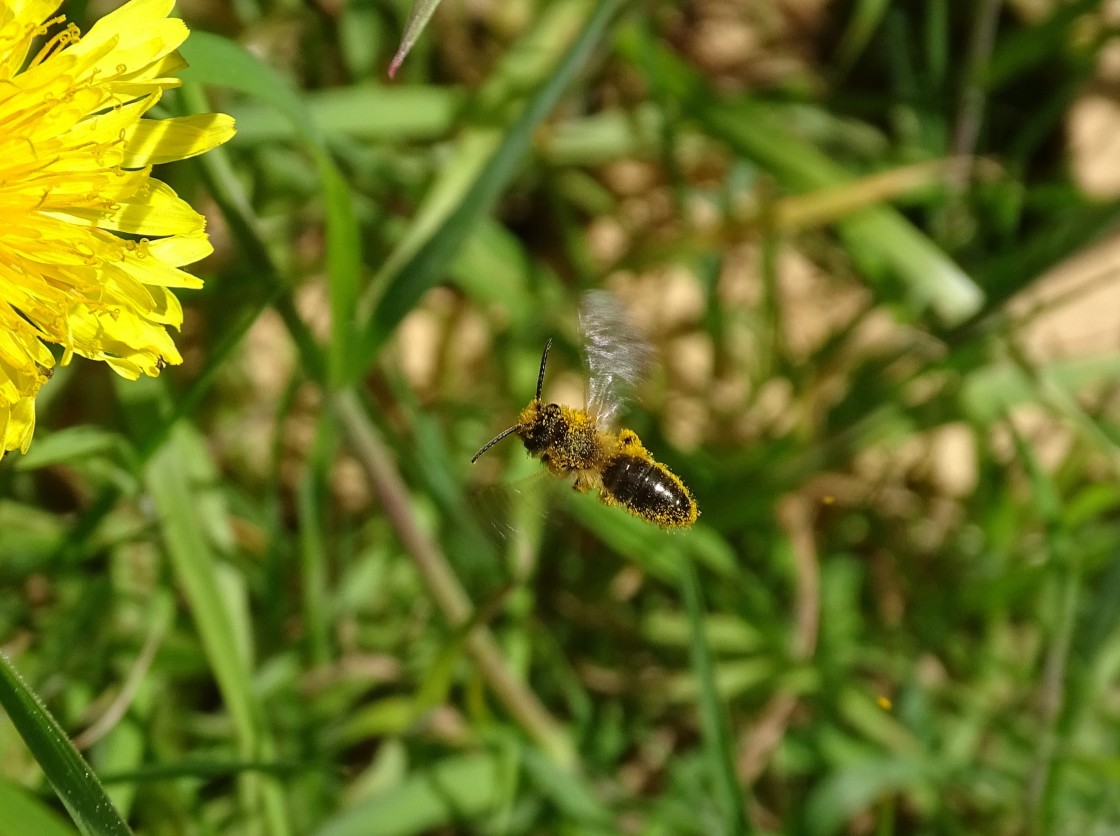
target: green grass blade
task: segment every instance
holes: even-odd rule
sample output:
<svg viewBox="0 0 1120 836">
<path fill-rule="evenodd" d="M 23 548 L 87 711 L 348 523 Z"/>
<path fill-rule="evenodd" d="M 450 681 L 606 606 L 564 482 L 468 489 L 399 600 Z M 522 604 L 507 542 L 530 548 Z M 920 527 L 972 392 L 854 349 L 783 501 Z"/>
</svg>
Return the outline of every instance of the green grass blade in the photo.
<svg viewBox="0 0 1120 836">
<path fill-rule="evenodd" d="M 215 352 L 215 356 L 226 357 L 240 341 L 262 310 L 271 303 L 284 321 L 299 350 L 303 366 L 309 376 L 317 380 L 326 380 L 326 364 L 315 338 L 296 310 L 290 288 L 276 266 L 261 229 L 249 196 L 238 176 L 227 149 L 223 146 L 201 157 L 198 162 L 205 181 L 237 240 L 245 272 L 266 281 L 248 282 L 250 298 L 244 304 L 244 312 L 229 328 Z M 212 365 L 201 376 L 187 395 L 180 399 L 177 414 L 184 415 L 190 411 L 181 404 L 196 404 L 203 397 L 217 370 Z M 198 84 L 184 85 L 183 94 L 196 112 L 209 109 Z"/>
<path fill-rule="evenodd" d="M 280 112 L 306 141 L 325 150 L 316 122 L 310 116 L 303 97 L 269 67 L 240 45 L 226 38 L 209 33 L 195 31 L 179 50 L 190 66 L 179 74 L 184 82 L 192 82 L 235 90 L 268 104 Z"/>
<path fill-rule="evenodd" d="M 441 0 L 415 0 L 404 30 L 400 45 L 391 62 L 387 72 L 392 79 L 426 26 Z"/>
<path fill-rule="evenodd" d="M 1076 0 L 1055 6 L 1049 16 L 1033 25 L 1021 28 L 1002 39 L 985 69 L 984 76 L 985 86 L 990 90 L 998 89 L 1026 71 L 1036 67 L 1052 57 L 1057 49 L 1065 45 L 1070 40 L 1077 21 L 1101 6 L 1100 0 Z"/>
<path fill-rule="evenodd" d="M 849 16 L 843 35 L 837 48 L 835 61 L 838 68 L 838 74 L 844 74 L 866 49 L 878 27 L 889 10 L 890 5 L 889 0 L 858 0 Z"/>
<path fill-rule="evenodd" d="M 331 352 L 329 358 L 331 380 L 338 382 L 347 379 L 351 348 L 355 341 L 353 313 L 361 274 L 359 236 L 351 195 L 345 179 L 333 161 L 318 126 L 303 99 L 273 70 L 239 45 L 227 39 L 205 33 L 194 33 L 181 50 L 192 66 L 183 76 L 193 81 L 235 89 L 271 105 L 290 122 L 305 149 L 315 161 L 323 187 L 327 242 L 327 264 L 332 318 Z"/>
<path fill-rule="evenodd" d="M 400 786 L 381 795 L 374 797 L 326 822 L 317 832 L 317 836 L 410 836 L 457 824 L 461 826 L 499 808 L 502 795 L 502 770 L 498 758 L 491 754 L 477 753 L 443 759 L 428 769 L 417 770 Z"/>
<path fill-rule="evenodd" d="M 540 792 L 577 825 L 581 833 L 592 834 L 617 832 L 609 807 L 597 796 L 590 781 L 558 766 L 554 761 L 542 756 L 538 750 L 522 746 L 517 750 L 527 776 L 538 786 Z"/>
<path fill-rule="evenodd" d="M 310 660 L 316 665 L 326 664 L 330 656 L 330 640 L 329 589 L 327 533 L 324 513 L 328 501 L 323 487 L 330 484 L 330 466 L 336 451 L 332 425 L 322 418 L 318 423 L 314 445 L 306 467 L 302 473 L 297 494 L 296 507 L 300 522 L 299 533 L 303 594 L 301 604 L 305 621 Z"/>
<path fill-rule="evenodd" d="M 21 787 L 6 780 L 0 780 L 0 808 L 3 812 L 0 822 L 0 836 L 25 836 L 30 833 L 39 836 L 73 836 L 75 831 L 53 810 Z"/>
<path fill-rule="evenodd" d="M 204 532 L 213 528 L 204 515 L 213 512 L 211 504 L 201 500 L 194 482 L 214 484 L 218 476 L 210 471 L 199 478 L 198 467 L 209 462 L 203 449 L 182 424 L 172 431 L 168 443 L 154 454 L 146 469 L 146 484 L 158 513 L 159 524 L 175 576 L 185 596 L 234 729 L 240 758 L 267 760 L 273 749 L 262 731 L 259 711 L 252 692 L 249 628 L 250 616 L 244 608 L 244 596 L 224 582 L 217 557 Z M 247 805 L 260 808 L 272 833 L 285 834 L 287 818 L 278 785 L 253 775 L 243 775 L 241 781 Z"/>
<path fill-rule="evenodd" d="M 857 763 L 848 765 L 823 781 L 808 797 L 805 813 L 806 833 L 821 836 L 843 832 L 845 824 L 856 812 L 870 808 L 877 800 L 932 781 L 942 767 L 937 761 L 919 756 L 895 756 L 891 757 L 868 757 Z"/>
<path fill-rule="evenodd" d="M 374 84 L 363 84 L 351 87 L 309 92 L 304 97 L 312 119 L 328 142 L 346 138 L 374 142 L 417 142 L 438 139 L 450 133 L 457 125 L 466 97 L 465 90 L 425 85 L 390 87 Z M 299 127 L 274 108 L 256 100 L 246 100 L 223 107 L 237 122 L 237 145 L 241 147 L 292 141 L 299 133 Z"/>
<path fill-rule="evenodd" d="M 352 377 L 351 363 L 354 356 L 352 349 L 356 342 L 357 324 L 354 313 L 359 293 L 361 243 L 351 193 L 344 178 L 327 154 L 320 152 L 315 155 L 323 184 L 327 221 L 326 269 L 329 280 L 332 331 L 329 358 L 330 381 L 338 385 Z"/>
<path fill-rule="evenodd" d="M 16 465 L 20 470 L 29 471 L 58 465 L 79 462 L 98 455 L 109 455 L 118 453 L 126 446 L 120 436 L 91 426 L 78 426 L 64 429 L 42 439 L 37 439 L 35 446 L 24 455 Z"/>
<path fill-rule="evenodd" d="M 705 629 L 700 579 L 692 562 L 685 559 L 680 565 L 681 588 L 690 626 L 692 668 L 699 685 L 700 715 L 709 772 L 722 806 L 729 833 L 739 834 L 750 832 L 745 809 L 746 797 L 739 784 L 735 770 L 730 731 L 717 688 L 715 671 Z"/>
<path fill-rule="evenodd" d="M 0 703 L 81 832 L 90 836 L 122 836 L 131 832 L 90 767 L 71 743 L 65 732 L 18 673 L 4 654 L 0 653 Z"/>
<path fill-rule="evenodd" d="M 636 66 L 653 65 L 649 76 L 662 86 L 662 93 L 680 101 L 707 132 L 770 173 L 789 190 L 800 192 L 834 188 L 851 182 L 854 176 L 816 147 L 788 130 L 771 107 L 745 97 L 727 101 L 718 97 L 695 72 L 660 44 L 655 44 L 633 28 L 621 40 L 625 53 Z M 929 306 L 948 325 L 959 323 L 977 312 L 984 303 L 984 292 L 939 247 L 892 207 L 884 206 L 860 210 L 837 224 L 854 261 L 870 278 L 893 277 L 905 284 L 917 313 Z"/>
<path fill-rule="evenodd" d="M 400 537 L 406 544 L 431 596 L 449 623 L 456 628 L 467 627 L 475 616 L 471 601 L 455 573 L 438 547 L 418 525 L 408 502 L 409 493 L 391 460 L 390 454 L 360 399 L 352 391 L 335 395 L 333 406 L 346 438 L 365 469 Z M 565 729 L 554 719 L 533 691 L 513 675 L 493 638 L 480 623 L 467 635 L 466 646 L 490 687 L 530 736 L 560 764 L 570 768 L 576 761 L 574 749 Z"/>
<path fill-rule="evenodd" d="M 449 264 L 477 223 L 493 206 L 529 151 L 535 130 L 551 111 L 601 39 L 619 6 L 618 0 L 599 0 L 578 35 L 556 65 L 545 74 L 545 80 L 526 102 L 518 117 L 501 135 L 501 141 L 466 190 L 426 240 L 407 243 L 414 254 L 391 275 L 385 277 L 387 284 L 362 335 L 360 357 L 365 360 L 374 355 L 388 336 L 427 290 L 443 279 Z M 565 9 L 580 9 L 586 4 L 574 1 L 564 5 Z M 356 367 L 363 368 L 366 362 L 359 362 Z"/>
</svg>

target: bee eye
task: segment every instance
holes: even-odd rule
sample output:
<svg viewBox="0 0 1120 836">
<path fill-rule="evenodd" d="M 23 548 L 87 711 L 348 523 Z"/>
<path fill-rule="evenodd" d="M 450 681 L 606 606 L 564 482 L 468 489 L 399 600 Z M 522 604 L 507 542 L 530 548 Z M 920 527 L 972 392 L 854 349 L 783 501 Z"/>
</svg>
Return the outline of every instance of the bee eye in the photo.
<svg viewBox="0 0 1120 836">
<path fill-rule="evenodd" d="M 537 455 L 553 445 L 566 434 L 566 427 L 563 422 L 561 408 L 556 404 L 548 404 L 541 407 L 537 416 L 528 427 L 523 439 L 525 445 L 531 454 Z"/>
</svg>

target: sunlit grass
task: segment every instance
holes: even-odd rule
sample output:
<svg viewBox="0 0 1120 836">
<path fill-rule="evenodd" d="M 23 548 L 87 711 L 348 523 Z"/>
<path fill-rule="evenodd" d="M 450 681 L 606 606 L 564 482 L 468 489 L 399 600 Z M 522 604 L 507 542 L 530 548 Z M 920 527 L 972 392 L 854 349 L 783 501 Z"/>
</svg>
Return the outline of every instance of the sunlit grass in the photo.
<svg viewBox="0 0 1120 836">
<path fill-rule="evenodd" d="M 163 102 L 168 111 L 227 110 L 240 128 L 230 147 L 162 175 L 207 214 L 218 253 L 200 267 L 205 289 L 184 294 L 183 366 L 141 386 L 74 364 L 50 381 L 31 452 L 0 462 L 0 623 L 7 657 L 83 752 L 123 817 L 140 833 L 672 833 L 1105 832 L 1120 820 L 1113 798 L 1120 582 L 1115 390 L 1111 249 L 1100 245 L 1118 207 L 1064 142 L 1105 43 L 1096 3 L 1076 2 L 1029 21 L 1009 2 L 989 34 L 982 4 L 849 2 L 818 18 L 713 4 L 553 2 L 441 7 L 391 85 L 384 78 L 408 9 L 351 2 L 338 11 L 263 2 L 216 22 L 191 3 L 180 8 L 191 29 L 221 31 L 187 43 L 191 85 Z M 555 338 L 546 395 L 578 404 L 584 383 L 575 314 L 581 292 L 610 288 L 654 342 L 661 362 L 625 421 L 694 491 L 703 514 L 693 531 L 669 534 L 539 478 L 517 444 L 468 461 L 531 397 L 543 341 Z M 61 830 L 62 806 L 35 763 L 44 758 L 13 718 L 0 729 L 0 805 L 19 811 L 13 832 Z M 480 506 L 511 516 L 497 539 Z"/>
</svg>

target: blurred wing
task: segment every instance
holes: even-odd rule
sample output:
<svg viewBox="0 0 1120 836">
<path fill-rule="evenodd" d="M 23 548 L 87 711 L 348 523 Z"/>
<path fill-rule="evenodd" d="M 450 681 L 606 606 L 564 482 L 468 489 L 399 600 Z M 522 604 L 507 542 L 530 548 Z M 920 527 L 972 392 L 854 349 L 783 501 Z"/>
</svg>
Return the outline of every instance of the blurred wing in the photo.
<svg viewBox="0 0 1120 836">
<path fill-rule="evenodd" d="M 631 391 L 646 375 L 652 355 L 651 347 L 626 320 L 616 297 L 605 291 L 590 291 L 584 295 L 580 308 L 579 317 L 589 373 L 589 389 L 587 410 L 603 426 L 609 426 L 622 408 Z"/>
<path fill-rule="evenodd" d="M 476 520 L 480 523 L 494 546 L 512 541 L 523 535 L 537 537 L 555 503 L 554 489 L 565 487 L 564 482 L 553 477 L 545 470 L 541 469 L 530 476 L 524 477 L 512 483 L 503 483 L 479 488 L 468 493 L 468 499 Z"/>
</svg>

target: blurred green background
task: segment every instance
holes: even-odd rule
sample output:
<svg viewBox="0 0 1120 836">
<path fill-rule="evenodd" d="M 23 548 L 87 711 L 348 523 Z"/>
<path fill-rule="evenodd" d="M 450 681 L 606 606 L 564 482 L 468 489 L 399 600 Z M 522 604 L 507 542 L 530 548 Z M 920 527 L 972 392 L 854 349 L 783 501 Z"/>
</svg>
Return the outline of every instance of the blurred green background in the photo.
<svg viewBox="0 0 1120 836">
<path fill-rule="evenodd" d="M 390 0 L 182 0 L 189 84 L 161 104 L 164 115 L 215 108 L 235 115 L 240 133 L 223 149 L 157 173 L 207 215 L 217 254 L 196 268 L 206 288 L 184 293 L 183 366 L 134 384 L 81 359 L 58 372 L 39 397 L 39 428 L 30 453 L 0 462 L 0 635 L 5 653 L 81 748 L 127 821 L 147 834 L 680 833 L 1113 833 L 1120 825 L 1120 511 L 1117 391 L 1120 156 L 1120 7 L 1104 0 L 681 0 L 447 0 L 391 83 L 384 77 L 410 9 Z M 625 420 L 692 488 L 703 514 L 693 531 L 669 534 L 566 490 L 511 440 L 471 467 L 469 457 L 531 398 L 543 341 L 556 338 L 545 398 L 579 406 L 585 393 L 575 312 L 581 293 L 609 288 L 655 345 L 660 364 Z M 0 834 L 68 832 L 26 744 L 6 720 L 0 730 Z M 110 3 L 67 3 L 73 20 L 94 20 Z"/>
</svg>

